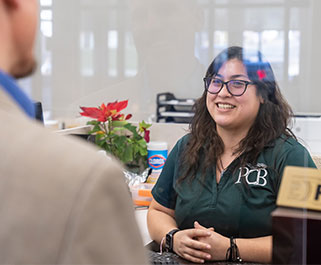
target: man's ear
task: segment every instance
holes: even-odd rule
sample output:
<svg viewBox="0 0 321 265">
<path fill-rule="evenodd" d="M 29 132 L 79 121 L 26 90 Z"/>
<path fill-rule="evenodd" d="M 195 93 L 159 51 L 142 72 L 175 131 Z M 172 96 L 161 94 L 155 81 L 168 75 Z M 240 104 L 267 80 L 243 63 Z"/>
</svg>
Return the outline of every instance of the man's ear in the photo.
<svg viewBox="0 0 321 265">
<path fill-rule="evenodd" d="M 20 0 L 2 0 L 7 8 L 11 9 L 13 8 L 17 8 L 19 6 L 20 2 Z"/>
</svg>

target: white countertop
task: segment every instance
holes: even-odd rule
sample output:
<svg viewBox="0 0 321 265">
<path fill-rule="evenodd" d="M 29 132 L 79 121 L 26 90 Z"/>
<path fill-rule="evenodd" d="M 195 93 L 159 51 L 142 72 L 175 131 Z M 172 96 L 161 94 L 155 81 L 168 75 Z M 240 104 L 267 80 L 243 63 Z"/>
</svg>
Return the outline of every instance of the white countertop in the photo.
<svg viewBox="0 0 321 265">
<path fill-rule="evenodd" d="M 135 211 L 135 215 L 138 226 L 140 230 L 144 245 L 145 245 L 152 241 L 149 234 L 147 226 L 147 209 L 145 208 L 139 209 L 141 208 L 137 208 Z"/>
</svg>

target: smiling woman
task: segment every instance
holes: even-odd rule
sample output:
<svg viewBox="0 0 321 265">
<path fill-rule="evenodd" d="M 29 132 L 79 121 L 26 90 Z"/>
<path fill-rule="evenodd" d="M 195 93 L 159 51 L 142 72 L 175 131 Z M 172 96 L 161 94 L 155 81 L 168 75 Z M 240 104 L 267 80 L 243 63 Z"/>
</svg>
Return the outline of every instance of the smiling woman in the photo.
<svg viewBox="0 0 321 265">
<path fill-rule="evenodd" d="M 240 47 L 231 47 L 222 51 L 209 66 L 204 79 L 205 91 L 195 104 L 195 115 L 190 126 L 190 133 L 178 141 L 169 156 L 161 174 L 152 192 L 153 198 L 148 214 L 148 225 L 151 238 L 160 243 L 165 235 L 171 243 L 165 246 L 184 258 L 194 262 L 203 262 L 207 260 L 220 260 L 239 261 L 242 257 L 243 261 L 260 262 L 271 262 L 272 247 L 271 212 L 276 208 L 275 204 L 279 186 L 285 165 L 294 165 L 308 167 L 316 167 L 307 150 L 297 142 L 295 137 L 287 127 L 292 113 L 291 109 L 281 94 L 270 65 L 259 51 L 247 58 L 247 51 Z M 171 232 L 175 230 L 175 237 Z"/>
<path fill-rule="evenodd" d="M 208 93 L 206 102 L 207 108 L 211 116 L 216 123 L 217 127 L 216 126 L 217 131 L 233 129 L 242 139 L 247 133 L 250 127 L 253 123 L 257 115 L 260 105 L 263 101 L 262 97 L 257 94 L 255 85 L 249 79 L 246 68 L 243 63 L 237 59 L 231 59 L 222 65 L 222 66 L 216 75 L 210 79 L 213 80 L 207 88 Z M 218 86 L 221 88 L 215 94 L 211 88 L 213 87 L 217 87 Z M 247 86 L 251 87 L 246 91 Z M 224 83 L 224 79 L 229 81 Z"/>
</svg>

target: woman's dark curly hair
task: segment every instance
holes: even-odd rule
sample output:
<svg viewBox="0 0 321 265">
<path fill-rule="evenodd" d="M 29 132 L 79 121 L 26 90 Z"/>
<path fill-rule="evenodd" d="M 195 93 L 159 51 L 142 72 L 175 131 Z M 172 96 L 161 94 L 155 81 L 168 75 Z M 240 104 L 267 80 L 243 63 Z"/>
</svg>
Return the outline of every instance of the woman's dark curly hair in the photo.
<svg viewBox="0 0 321 265">
<path fill-rule="evenodd" d="M 240 143 L 238 149 L 234 152 L 241 155 L 235 168 L 243 167 L 248 163 L 255 164 L 259 155 L 265 146 L 283 134 L 287 137 L 295 137 L 292 132 L 288 129 L 288 124 L 293 113 L 290 106 L 283 97 L 277 84 L 270 64 L 264 60 L 262 54 L 258 51 L 247 56 L 247 52 L 244 48 L 234 46 L 223 50 L 214 60 L 210 65 L 206 73 L 206 77 L 211 77 L 216 75 L 223 64 L 227 61 L 233 59 L 241 60 L 247 70 L 248 77 L 255 85 L 257 89 L 257 95 L 261 96 L 264 102 L 260 104 L 258 114 L 246 137 Z M 182 156 L 182 162 L 186 172 L 177 180 L 180 182 L 186 179 L 192 180 L 197 172 L 201 169 L 204 176 L 206 170 L 212 169 L 224 151 L 224 144 L 217 132 L 215 122 L 208 111 L 206 105 L 207 92 L 205 90 L 203 94 L 196 102 L 194 106 L 195 114 L 190 125 L 191 134 L 187 145 Z M 200 161 L 202 159 L 204 163 Z"/>
</svg>

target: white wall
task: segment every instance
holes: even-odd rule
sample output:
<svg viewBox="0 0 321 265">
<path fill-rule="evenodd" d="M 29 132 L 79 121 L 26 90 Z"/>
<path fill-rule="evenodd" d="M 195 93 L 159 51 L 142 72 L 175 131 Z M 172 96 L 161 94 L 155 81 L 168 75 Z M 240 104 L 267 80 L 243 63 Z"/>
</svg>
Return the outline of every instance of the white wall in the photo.
<svg viewBox="0 0 321 265">
<path fill-rule="evenodd" d="M 272 63 L 282 90 L 295 112 L 321 113 L 320 101 L 321 95 L 319 85 L 321 36 L 320 32 L 321 18 L 321 0 L 51 0 L 52 6 L 42 6 L 41 11 L 52 10 L 52 20 L 42 12 L 41 28 L 36 51 L 39 63 L 39 70 L 33 78 L 24 84 L 34 98 L 43 102 L 43 106 L 49 118 L 72 117 L 79 116 L 79 105 L 94 106 L 116 100 L 129 99 L 128 113 L 133 113 L 133 120 L 148 119 L 155 115 L 156 93 L 170 91 L 180 98 L 195 98 L 200 96 L 203 90 L 202 78 L 209 63 L 218 52 L 230 45 L 243 45 L 250 49 L 259 47 Z"/>
<path fill-rule="evenodd" d="M 321 155 L 321 139 L 320 135 L 321 127 L 321 117 L 298 117 L 294 119 L 292 131 L 296 136 L 301 144 L 302 144 L 309 150 L 311 154 L 316 155 Z"/>
</svg>

